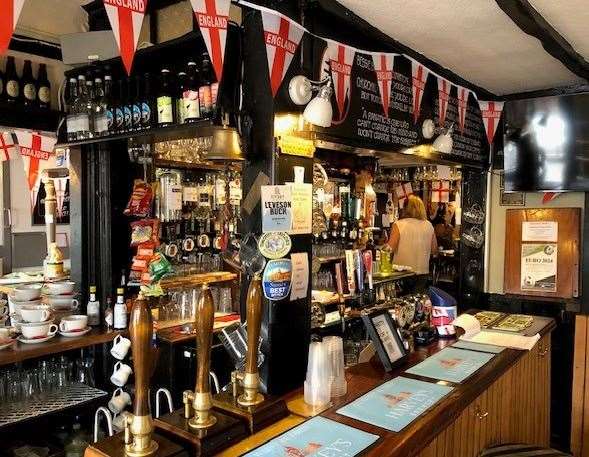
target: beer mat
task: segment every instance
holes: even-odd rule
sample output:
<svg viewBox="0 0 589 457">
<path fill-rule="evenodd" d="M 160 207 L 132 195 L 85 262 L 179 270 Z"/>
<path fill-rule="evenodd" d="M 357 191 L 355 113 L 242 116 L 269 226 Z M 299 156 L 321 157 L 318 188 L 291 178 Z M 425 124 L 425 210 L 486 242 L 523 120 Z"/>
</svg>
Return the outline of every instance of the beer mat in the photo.
<svg viewBox="0 0 589 457">
<path fill-rule="evenodd" d="M 487 328 L 496 323 L 508 314 L 504 313 L 491 311 L 482 311 L 475 314 L 474 317 L 479 321 L 481 328 Z"/>
<path fill-rule="evenodd" d="M 494 354 L 485 353 L 453 348 L 454 347 L 447 347 L 407 370 L 406 373 L 434 379 L 447 381 L 457 383 L 461 383 L 493 358 Z"/>
<path fill-rule="evenodd" d="M 354 428 L 320 416 L 317 416 L 293 428 L 246 454 L 245 457 L 271 457 L 284 456 L 295 457 L 354 456 L 359 455 L 379 439 L 378 435 L 370 434 Z"/>
<path fill-rule="evenodd" d="M 494 345 L 471 342 L 467 341 L 460 340 L 451 345 L 451 346 L 456 348 L 481 352 L 490 353 L 496 354 L 501 352 L 506 348 Z"/>
<path fill-rule="evenodd" d="M 339 409 L 336 413 L 395 432 L 399 432 L 452 391 L 453 387 L 417 380 L 402 377 L 398 377 L 383 384 L 352 402 Z"/>
<path fill-rule="evenodd" d="M 501 330 L 513 332 L 521 332 L 532 325 L 534 319 L 532 316 L 517 314 L 509 314 L 498 322 L 492 325 L 491 328 L 495 330 Z"/>
</svg>

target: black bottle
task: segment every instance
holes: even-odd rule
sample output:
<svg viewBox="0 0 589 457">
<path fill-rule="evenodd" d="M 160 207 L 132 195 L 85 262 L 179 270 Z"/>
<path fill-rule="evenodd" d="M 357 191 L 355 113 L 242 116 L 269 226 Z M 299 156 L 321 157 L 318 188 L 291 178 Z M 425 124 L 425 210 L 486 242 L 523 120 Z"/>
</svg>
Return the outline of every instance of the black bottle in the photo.
<svg viewBox="0 0 589 457">
<path fill-rule="evenodd" d="M 177 123 L 181 124 L 185 123 L 186 114 L 185 111 L 185 107 L 183 101 L 183 95 L 186 89 L 187 80 L 187 76 L 185 72 L 179 72 L 177 76 L 177 82 L 178 80 L 177 88 L 176 107 L 177 119 Z"/>
<path fill-rule="evenodd" d="M 149 73 L 145 73 L 144 78 L 144 90 L 141 99 L 141 127 L 144 129 L 149 128 L 153 125 L 154 107 L 153 95 L 151 89 L 151 81 Z"/>
<path fill-rule="evenodd" d="M 199 97 L 200 77 L 196 62 L 192 61 L 188 63 L 188 79 L 185 91 L 183 93 L 183 103 L 185 111 L 185 122 L 194 122 L 201 118 Z"/>
<path fill-rule="evenodd" d="M 125 83 L 125 97 L 123 102 L 124 124 L 124 131 L 129 132 L 133 130 L 133 114 L 132 116 L 133 105 L 132 100 L 133 96 L 132 85 L 132 81 L 130 77 L 127 77 Z"/>
<path fill-rule="evenodd" d="M 112 78 L 110 74 L 106 74 L 104 77 L 104 98 L 106 106 L 106 110 L 107 124 L 108 134 L 112 134 L 116 132 L 115 123 L 115 114 L 116 108 L 113 97 L 113 91 Z"/>
<path fill-rule="evenodd" d="M 199 90 L 200 108 L 200 113 L 203 118 L 210 118 L 212 115 L 212 104 L 211 85 L 210 62 L 206 53 L 203 56 L 201 71 L 201 82 Z"/>
<path fill-rule="evenodd" d="M 39 107 L 46 109 L 50 109 L 51 99 L 51 87 L 50 83 L 48 79 L 46 65 L 42 63 L 39 67 L 39 71 L 38 75 L 37 84 L 38 89 L 37 92 L 37 99 Z"/>
<path fill-rule="evenodd" d="M 134 96 L 132 100 L 132 126 L 133 130 L 139 130 L 142 128 L 141 95 L 141 90 L 142 82 L 140 76 L 137 76 L 135 80 L 135 89 Z"/>
<path fill-rule="evenodd" d="M 10 104 L 16 104 L 20 102 L 20 88 L 21 84 L 16 69 L 14 57 L 8 55 L 7 59 L 5 79 L 6 81 L 6 102 Z"/>
<path fill-rule="evenodd" d="M 21 85 L 23 89 L 23 96 L 22 98 L 24 106 L 35 106 L 37 103 L 37 88 L 36 81 L 33 76 L 32 66 L 32 62 L 29 60 L 25 60 L 23 70 Z"/>
<path fill-rule="evenodd" d="M 124 133 L 124 103 L 125 95 L 124 80 L 120 79 L 117 86 L 118 90 L 116 96 L 114 105 L 116 106 L 115 111 L 115 123 L 114 130 L 118 133 Z"/>
</svg>

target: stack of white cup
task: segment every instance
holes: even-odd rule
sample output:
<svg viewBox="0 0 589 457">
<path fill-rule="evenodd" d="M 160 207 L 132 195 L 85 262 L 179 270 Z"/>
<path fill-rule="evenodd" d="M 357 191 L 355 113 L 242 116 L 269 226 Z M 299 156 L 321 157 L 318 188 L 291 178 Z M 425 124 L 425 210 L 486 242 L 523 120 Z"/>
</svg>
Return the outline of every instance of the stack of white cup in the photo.
<svg viewBox="0 0 589 457">
<path fill-rule="evenodd" d="M 330 402 L 331 394 L 331 363 L 326 344 L 322 342 L 311 342 L 309 348 L 308 365 L 306 379 L 304 383 L 304 399 L 306 403 L 312 406 L 322 406 L 326 405 Z"/>
<path fill-rule="evenodd" d="M 331 363 L 331 398 L 339 397 L 345 395 L 347 392 L 347 382 L 345 378 L 343 341 L 341 337 L 335 336 L 328 336 L 323 339 L 323 344 L 327 346 L 328 355 Z"/>
</svg>

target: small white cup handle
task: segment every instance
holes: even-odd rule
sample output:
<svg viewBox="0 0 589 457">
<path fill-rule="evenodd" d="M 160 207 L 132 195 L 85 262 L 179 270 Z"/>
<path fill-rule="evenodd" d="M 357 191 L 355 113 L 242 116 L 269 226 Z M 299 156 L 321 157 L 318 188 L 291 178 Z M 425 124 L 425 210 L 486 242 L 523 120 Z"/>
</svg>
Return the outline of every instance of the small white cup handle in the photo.
<svg viewBox="0 0 589 457">
<path fill-rule="evenodd" d="M 64 321 L 61 321 L 59 325 L 59 328 L 61 332 L 66 332 L 67 330 L 67 328 Z"/>
<path fill-rule="evenodd" d="M 120 387 L 116 389 L 113 393 L 112 398 L 114 398 L 118 396 L 122 395 L 123 391 Z"/>
<path fill-rule="evenodd" d="M 41 311 L 42 321 L 45 321 L 49 319 L 51 314 L 48 310 L 43 310 Z"/>
<path fill-rule="evenodd" d="M 79 301 L 76 299 L 72 299 L 72 310 L 77 310 L 79 307 Z"/>
<path fill-rule="evenodd" d="M 113 346 L 117 346 L 119 343 L 122 337 L 120 334 L 116 336 L 113 341 Z"/>
<path fill-rule="evenodd" d="M 116 362 L 114 366 L 113 373 L 119 372 L 118 371 L 120 368 L 122 364 L 119 360 L 117 363 Z"/>
<path fill-rule="evenodd" d="M 46 335 L 51 336 L 52 336 L 56 334 L 58 330 L 58 326 L 55 324 L 51 324 L 49 328 L 48 334 Z"/>
</svg>

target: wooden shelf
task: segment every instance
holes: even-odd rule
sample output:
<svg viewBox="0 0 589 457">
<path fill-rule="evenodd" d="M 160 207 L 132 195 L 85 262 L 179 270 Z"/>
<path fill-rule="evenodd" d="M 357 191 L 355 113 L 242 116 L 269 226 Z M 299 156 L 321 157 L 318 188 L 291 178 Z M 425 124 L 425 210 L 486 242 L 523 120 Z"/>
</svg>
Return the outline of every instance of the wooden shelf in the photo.
<svg viewBox="0 0 589 457">
<path fill-rule="evenodd" d="M 35 344 L 25 344 L 17 341 L 12 347 L 0 351 L 0 366 L 6 365 L 45 356 L 105 343 L 112 341 L 114 337 L 123 332 L 119 331 L 107 331 L 103 329 L 94 329 L 84 336 L 69 338 L 58 335 L 46 342 Z"/>
<path fill-rule="evenodd" d="M 163 289 L 167 289 L 189 287 L 201 285 L 207 283 L 209 284 L 230 281 L 237 279 L 238 275 L 236 273 L 226 272 L 213 272 L 209 273 L 204 273 L 177 277 L 163 278 L 160 284 Z"/>
<path fill-rule="evenodd" d="M 233 169 L 235 164 L 227 165 L 219 163 L 207 162 L 190 163 L 186 162 L 173 161 L 160 159 L 155 159 L 154 163 L 156 167 L 163 168 L 181 169 L 196 170 L 210 170 L 223 172 L 229 168 Z"/>
<path fill-rule="evenodd" d="M 49 109 L 44 109 L 37 107 L 25 107 L 21 105 L 12 105 L 5 102 L 0 102 L 0 125 L 4 127 L 27 129 L 38 131 L 43 131 L 56 132 L 62 113 L 58 111 Z"/>
</svg>

